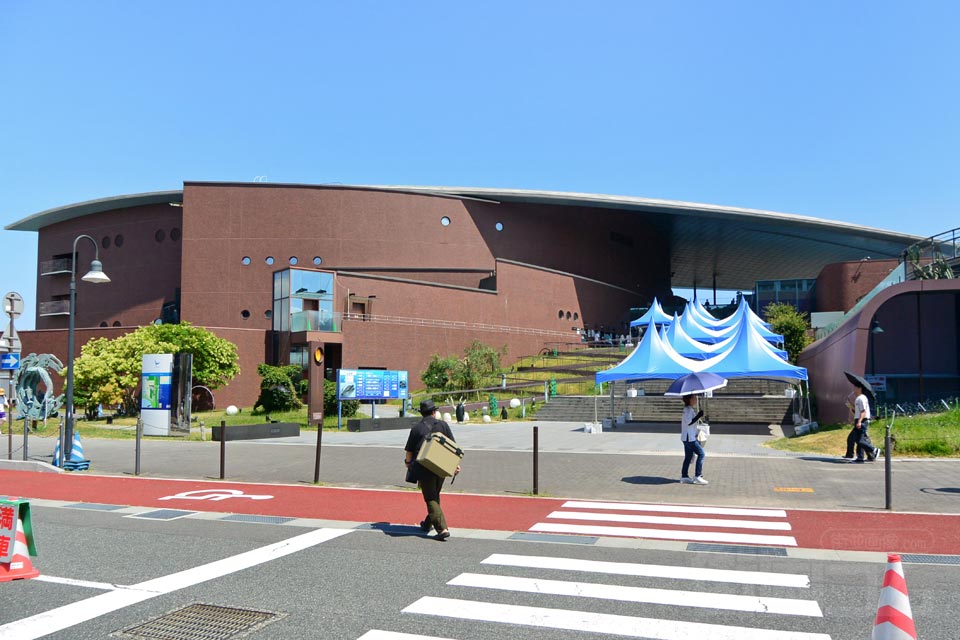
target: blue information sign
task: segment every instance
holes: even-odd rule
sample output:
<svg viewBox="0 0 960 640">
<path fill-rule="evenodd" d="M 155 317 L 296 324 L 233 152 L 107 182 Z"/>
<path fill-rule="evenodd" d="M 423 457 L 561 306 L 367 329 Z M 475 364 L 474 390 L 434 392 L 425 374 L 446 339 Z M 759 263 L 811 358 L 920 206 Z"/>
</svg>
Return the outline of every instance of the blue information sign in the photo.
<svg viewBox="0 0 960 640">
<path fill-rule="evenodd" d="M 0 357 L 0 370 L 15 370 L 20 368 L 20 353 L 7 353 Z"/>
<path fill-rule="evenodd" d="M 337 389 L 338 399 L 367 400 L 404 399 L 408 397 L 408 371 L 380 370 L 338 370 L 338 384 Z"/>
</svg>

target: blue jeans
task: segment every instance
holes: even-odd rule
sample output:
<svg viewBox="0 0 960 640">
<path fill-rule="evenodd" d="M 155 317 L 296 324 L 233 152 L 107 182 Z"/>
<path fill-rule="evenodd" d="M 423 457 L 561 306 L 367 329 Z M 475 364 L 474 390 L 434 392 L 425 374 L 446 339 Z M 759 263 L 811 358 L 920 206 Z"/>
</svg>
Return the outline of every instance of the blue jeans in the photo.
<svg viewBox="0 0 960 640">
<path fill-rule="evenodd" d="M 697 440 L 692 441 L 683 441 L 685 453 L 682 469 L 682 477 L 689 477 L 689 465 L 695 453 L 697 457 L 695 468 L 695 476 L 698 477 L 702 475 L 703 462 L 706 454 L 702 446 Z"/>
</svg>

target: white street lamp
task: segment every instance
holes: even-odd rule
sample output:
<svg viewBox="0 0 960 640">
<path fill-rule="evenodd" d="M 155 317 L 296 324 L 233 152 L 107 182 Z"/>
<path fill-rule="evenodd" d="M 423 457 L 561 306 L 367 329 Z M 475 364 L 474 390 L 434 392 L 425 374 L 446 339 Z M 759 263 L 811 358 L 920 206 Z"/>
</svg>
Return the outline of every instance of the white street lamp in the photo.
<svg viewBox="0 0 960 640">
<path fill-rule="evenodd" d="M 68 460 L 71 453 L 74 428 L 74 365 L 76 298 L 76 278 L 77 244 L 83 238 L 88 239 L 93 245 L 95 249 L 95 259 L 91 261 L 89 272 L 82 277 L 83 281 L 94 283 L 107 283 L 111 281 L 103 271 L 102 264 L 99 260 L 99 248 L 96 241 L 91 236 L 83 234 L 74 239 L 71 266 L 71 277 L 69 295 L 69 314 L 67 360 L 67 380 L 65 405 L 66 413 L 65 433 L 61 444 L 59 466 L 63 469 L 64 460 Z"/>
</svg>

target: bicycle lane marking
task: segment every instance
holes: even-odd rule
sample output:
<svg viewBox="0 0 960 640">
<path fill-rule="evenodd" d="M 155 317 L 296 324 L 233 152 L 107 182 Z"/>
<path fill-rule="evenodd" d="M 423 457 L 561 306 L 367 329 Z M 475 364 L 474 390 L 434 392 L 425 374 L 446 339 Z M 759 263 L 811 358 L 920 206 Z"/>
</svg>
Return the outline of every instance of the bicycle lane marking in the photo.
<svg viewBox="0 0 960 640">
<path fill-rule="evenodd" d="M 186 480 L 84 475 L 13 471 L 0 471 L 0 492 L 31 498 L 89 503 L 120 504 L 126 506 L 185 509 L 194 511 L 320 519 L 363 523 L 380 522 L 417 524 L 424 516 L 426 510 L 420 491 L 385 490 Z M 564 502 L 558 499 L 445 493 L 442 498 L 445 512 L 453 527 L 506 531 L 523 531 Z"/>
<path fill-rule="evenodd" d="M 809 511 L 791 510 L 789 516 L 799 547 L 808 548 L 862 551 L 954 555 L 960 554 L 960 515 L 944 514 Z"/>
</svg>

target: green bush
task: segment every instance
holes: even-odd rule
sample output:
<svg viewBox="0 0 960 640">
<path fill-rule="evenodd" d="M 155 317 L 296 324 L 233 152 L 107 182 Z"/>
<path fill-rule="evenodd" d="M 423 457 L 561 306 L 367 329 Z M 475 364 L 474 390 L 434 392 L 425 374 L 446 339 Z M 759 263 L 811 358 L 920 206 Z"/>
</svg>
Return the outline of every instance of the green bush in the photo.
<svg viewBox="0 0 960 640">
<path fill-rule="evenodd" d="M 298 365 L 276 366 L 261 364 L 256 369 L 261 378 L 260 394 L 253 408 L 255 412 L 260 408 L 267 413 L 281 411 L 289 411 L 301 408 L 303 404 L 294 386 L 294 380 L 299 385 L 302 374 L 302 368 Z"/>
</svg>

